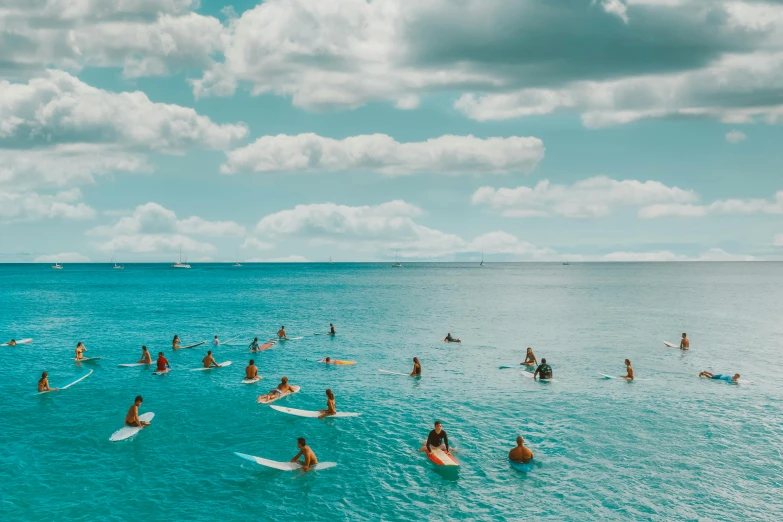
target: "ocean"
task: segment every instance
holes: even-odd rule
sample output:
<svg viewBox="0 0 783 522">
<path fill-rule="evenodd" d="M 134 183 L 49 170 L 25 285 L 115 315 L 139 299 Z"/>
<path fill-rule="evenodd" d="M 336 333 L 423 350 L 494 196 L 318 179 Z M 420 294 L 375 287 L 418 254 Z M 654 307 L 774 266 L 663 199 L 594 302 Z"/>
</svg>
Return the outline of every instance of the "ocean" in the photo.
<svg viewBox="0 0 783 522">
<path fill-rule="evenodd" d="M 0 264 L 0 341 L 33 337 L 31 344 L 2 348 L 6 359 L 0 382 L 2 425 L 0 432 L 1 520 L 372 520 L 781 520 L 783 516 L 783 263 L 630 263 L 410 264 L 337 264 L 195 264 L 191 270 L 176 270 L 161 264 L 128 264 L 123 271 L 96 264 L 66 264 L 63 270 L 32 264 Z M 325 388 L 334 390 L 338 411 L 361 412 L 359 417 L 321 420 L 288 415 L 256 403 L 256 396 L 274 388 L 283 374 L 302 391 L 275 404 L 308 410 L 325 408 Z M 296 439 L 303 436 L 322 462 L 338 462 L 337 467 L 308 473 L 277 471 L 237 458 L 235 451 L 284 462 L 297 454 Z M 461 466 L 457 471 L 435 467 L 418 449 L 435 421 L 441 420 Z M 136 395 L 144 395 L 142 410 L 156 413 L 151 426 L 129 440 L 109 442 Z M 218 335 L 223 341 L 239 335 L 236 344 L 214 347 L 215 359 L 234 363 L 232 367 L 194 373 L 210 344 L 172 353 L 170 340 L 177 333 L 185 345 Z M 540 383 L 526 377 L 519 367 L 528 346 L 552 365 L 556 382 Z M 155 377 L 150 368 L 119 368 L 140 358 L 142 343 L 154 354 L 164 351 L 174 371 Z M 506 455 L 520 433 L 535 455 L 535 467 L 527 473 L 511 468 Z M 294 340 L 260 353 L 248 353 L 248 342 L 272 338 L 282 324 Z M 53 386 L 69 382 L 92 369 L 94 374 L 65 391 L 36 395 L 36 382 L 44 370 Z M 697 378 L 700 370 L 739 374 L 753 383 L 734 385 Z M 264 380 L 254 385 L 241 384 L 246 363 L 253 357 Z M 625 374 L 624 358 L 631 359 L 638 381 L 631 383 L 599 376 Z M 422 361 L 423 378 L 378 373 L 379 369 L 409 374 L 414 355 Z M 98 362 L 74 363 L 74 348 L 81 340 Z M 667 348 L 662 341 L 678 343 L 682 331 L 692 340 L 690 352 Z M 357 362 L 351 367 L 316 363 L 325 356 Z M 440 341 L 448 331 L 463 341 L 460 345 Z M 334 322 L 337 336 L 312 335 L 326 330 Z"/>
</svg>

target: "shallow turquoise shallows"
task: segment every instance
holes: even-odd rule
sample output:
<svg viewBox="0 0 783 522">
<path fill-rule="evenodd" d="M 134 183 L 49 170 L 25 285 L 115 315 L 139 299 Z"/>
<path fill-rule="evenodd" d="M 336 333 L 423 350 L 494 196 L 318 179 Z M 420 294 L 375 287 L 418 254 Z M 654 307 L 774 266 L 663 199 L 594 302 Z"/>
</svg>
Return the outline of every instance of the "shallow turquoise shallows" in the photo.
<svg viewBox="0 0 783 522">
<path fill-rule="evenodd" d="M 32 344 L 5 348 L 0 386 L 0 519 L 7 520 L 535 520 L 783 520 L 783 263 L 660 264 L 411 264 L 392 269 L 390 264 L 196 265 L 190 270 L 175 270 L 166 265 L 128 265 L 120 271 L 105 265 L 66 265 L 62 271 L 42 265 L 0 265 L 0 341 L 33 337 Z M 311 410 L 325 407 L 327 386 L 336 393 L 338 410 L 362 413 L 361 417 L 323 420 L 291 416 L 256 403 L 256 396 L 274 387 L 285 374 L 301 391 L 276 403 L 281 406 Z M 236 457 L 234 451 L 285 462 L 296 454 L 296 437 L 305 437 L 321 461 L 338 462 L 336 468 L 308 473 L 275 471 Z M 443 472 L 417 451 L 436 419 L 442 421 L 462 467 L 456 472 Z M 241 334 L 239 343 L 214 349 L 217 361 L 232 360 L 232 367 L 194 373 L 209 345 L 172 353 L 171 340 L 176 333 L 185 344 L 218 336 L 224 340 Z M 137 394 L 144 396 L 142 410 L 156 413 L 151 427 L 124 442 L 109 442 Z M 556 383 L 535 383 L 518 367 L 527 345 L 553 365 Z M 141 344 L 166 353 L 174 371 L 160 378 L 148 368 L 118 368 L 139 358 Z M 528 474 L 512 468 L 505 457 L 520 433 L 535 453 L 536 466 Z M 247 347 L 253 336 L 268 340 L 282 324 L 292 336 L 304 337 L 252 355 Z M 69 382 L 93 368 L 93 375 L 65 391 L 37 396 L 34 390 L 41 371 L 48 370 L 52 386 Z M 733 385 L 697 378 L 699 370 L 740 374 L 754 384 Z M 265 380 L 256 385 L 240 384 L 249 358 L 255 359 Z M 638 382 L 602 379 L 597 373 L 624 374 L 624 358 L 631 358 Z M 413 356 L 421 358 L 423 378 L 379 374 L 378 369 L 410 373 Z M 99 362 L 75 364 L 72 354 L 79 340 Z M 689 353 L 665 347 L 663 341 L 678 343 L 682 331 L 692 340 Z M 358 362 L 353 366 L 329 366 L 315 362 L 325 356 Z M 447 331 L 463 340 L 462 345 L 441 342 Z M 337 337 L 312 335 L 327 331 L 330 321 L 337 327 Z"/>
</svg>

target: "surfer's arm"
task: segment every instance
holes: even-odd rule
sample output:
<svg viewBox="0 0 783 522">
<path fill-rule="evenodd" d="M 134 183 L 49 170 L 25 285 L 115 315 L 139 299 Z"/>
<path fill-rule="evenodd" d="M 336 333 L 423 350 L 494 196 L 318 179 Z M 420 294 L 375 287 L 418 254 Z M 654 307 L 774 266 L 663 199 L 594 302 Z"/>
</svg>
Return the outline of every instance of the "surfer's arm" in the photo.
<svg viewBox="0 0 783 522">
<path fill-rule="evenodd" d="M 446 448 L 446 451 L 449 452 L 449 443 L 447 434 L 444 431 L 443 437 Z"/>
<path fill-rule="evenodd" d="M 291 462 L 297 462 L 299 458 L 299 457 L 303 455 L 303 451 L 299 451 L 290 461 Z"/>
</svg>

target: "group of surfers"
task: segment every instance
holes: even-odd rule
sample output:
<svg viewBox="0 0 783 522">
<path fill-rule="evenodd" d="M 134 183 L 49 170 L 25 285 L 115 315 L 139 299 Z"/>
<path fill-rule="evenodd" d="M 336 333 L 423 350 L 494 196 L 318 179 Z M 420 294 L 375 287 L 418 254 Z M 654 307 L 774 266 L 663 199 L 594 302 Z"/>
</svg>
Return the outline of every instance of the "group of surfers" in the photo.
<svg viewBox="0 0 783 522">
<path fill-rule="evenodd" d="M 442 426 L 441 420 L 434 423 L 434 429 L 430 431 L 424 444 L 419 451 L 430 453 L 433 447 L 438 448 L 449 454 L 450 450 L 448 435 Z M 517 446 L 513 448 L 509 451 L 508 457 L 512 462 L 523 463 L 529 463 L 534 457 L 533 453 L 529 448 L 524 445 L 524 440 L 522 436 L 518 436 L 516 439 Z"/>
</svg>

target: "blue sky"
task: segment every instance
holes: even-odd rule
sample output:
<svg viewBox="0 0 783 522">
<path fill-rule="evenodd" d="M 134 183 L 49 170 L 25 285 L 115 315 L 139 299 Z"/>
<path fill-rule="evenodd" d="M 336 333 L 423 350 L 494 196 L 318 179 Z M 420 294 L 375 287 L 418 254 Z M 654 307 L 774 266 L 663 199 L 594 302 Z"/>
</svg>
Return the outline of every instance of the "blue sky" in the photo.
<svg viewBox="0 0 783 522">
<path fill-rule="evenodd" d="M 114 254 L 123 262 L 172 261 L 183 251 L 189 260 L 377 261 L 401 257 L 412 260 L 492 260 L 504 261 L 783 260 L 783 4 L 774 1 L 638 0 L 462 0 L 386 0 L 197 2 L 193 0 L 9 1 L 0 16 L 0 262 L 107 262 Z"/>
</svg>

